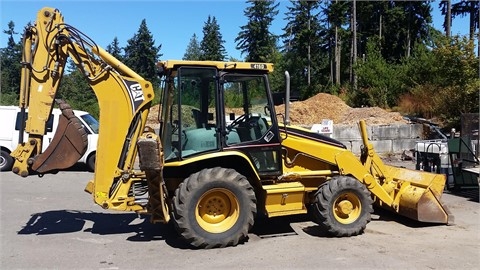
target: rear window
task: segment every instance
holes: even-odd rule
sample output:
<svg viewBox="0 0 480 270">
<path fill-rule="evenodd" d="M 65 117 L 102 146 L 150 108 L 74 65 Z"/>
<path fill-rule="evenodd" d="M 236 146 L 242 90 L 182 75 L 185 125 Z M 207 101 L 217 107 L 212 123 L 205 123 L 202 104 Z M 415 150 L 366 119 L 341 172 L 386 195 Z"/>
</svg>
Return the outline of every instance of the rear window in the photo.
<svg viewBox="0 0 480 270">
<path fill-rule="evenodd" d="M 46 132 L 52 132 L 53 128 L 53 114 L 50 114 L 50 115 L 46 124 Z M 21 129 L 22 121 L 21 112 L 18 112 L 17 115 L 16 119 L 15 130 L 19 130 Z M 26 112 L 25 115 L 25 121 L 28 117 L 28 112 Z"/>
</svg>

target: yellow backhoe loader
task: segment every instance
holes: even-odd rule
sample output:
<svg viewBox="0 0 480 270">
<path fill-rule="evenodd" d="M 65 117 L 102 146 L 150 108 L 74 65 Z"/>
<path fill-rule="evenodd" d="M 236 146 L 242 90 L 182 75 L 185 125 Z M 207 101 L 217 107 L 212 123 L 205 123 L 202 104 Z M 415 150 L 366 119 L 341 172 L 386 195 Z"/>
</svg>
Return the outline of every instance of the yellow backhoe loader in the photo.
<svg viewBox="0 0 480 270">
<path fill-rule="evenodd" d="M 67 103 L 57 100 L 64 115 L 54 139 L 46 151 L 41 153 L 45 123 L 52 108 L 67 59 L 71 58 L 87 80 L 97 97 L 100 109 L 98 145 L 94 176 L 85 189 L 102 208 L 149 214 L 152 222 L 172 222 L 180 235 L 192 246 L 206 248 L 232 246 L 244 241 L 257 216 L 272 217 L 307 213 L 309 210 L 321 229 L 334 236 L 354 236 L 362 233 L 370 219 L 375 204 L 415 220 L 430 223 L 448 224 L 452 218 L 440 201 L 445 183 L 445 176 L 384 165 L 368 140 L 365 122 L 359 124 L 364 146 L 361 157 L 357 158 L 340 142 L 305 129 L 285 124 L 285 118 L 276 114 L 267 76 L 273 71 L 273 65 L 268 63 L 197 61 L 166 61 L 158 63 L 158 73 L 161 78 L 158 127 L 150 127 L 146 124 L 154 96 L 154 89 L 151 84 L 97 45 L 75 28 L 65 23 L 60 12 L 52 8 L 44 8 L 38 12 L 36 23 L 27 27 L 24 36 L 24 44 L 20 108 L 30 110 L 24 126 L 28 136 L 12 154 L 15 160 L 13 172 L 24 177 L 31 174 L 44 174 L 71 166 L 82 155 L 86 145 L 85 133 Z"/>
</svg>

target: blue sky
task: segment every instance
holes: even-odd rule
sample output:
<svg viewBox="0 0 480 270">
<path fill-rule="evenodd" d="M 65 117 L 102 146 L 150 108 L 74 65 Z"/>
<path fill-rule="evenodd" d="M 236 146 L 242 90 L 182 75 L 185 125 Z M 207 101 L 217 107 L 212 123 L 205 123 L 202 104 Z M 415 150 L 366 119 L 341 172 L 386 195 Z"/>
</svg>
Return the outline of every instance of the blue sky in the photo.
<svg viewBox="0 0 480 270">
<path fill-rule="evenodd" d="M 54 1 L 32 0 L 1 0 L 0 6 L 1 26 L 2 30 L 8 29 L 7 25 L 9 21 L 14 21 L 17 33 L 16 40 L 20 39 L 24 26 L 29 22 L 35 21 L 37 13 L 41 8 L 47 6 L 57 8 L 62 12 L 65 22 L 77 28 L 91 38 L 100 46 L 105 48 L 116 36 L 123 48 L 127 42 L 137 31 L 142 20 L 146 18 L 146 23 L 154 38 L 157 45 L 162 45 L 161 53 L 163 53 L 162 60 L 182 58 L 191 37 L 195 33 L 200 41 L 203 36 L 202 29 L 209 15 L 215 16 L 218 21 L 228 55 L 243 60 L 241 53 L 235 49 L 234 39 L 238 34 L 241 26 L 247 24 L 247 19 L 244 15 L 244 11 L 247 6 L 244 0 L 219 0 L 215 1 L 197 0 L 177 1 L 155 0 L 132 1 L 120 0 L 102 0 L 98 1 L 88 0 L 58 0 Z M 280 34 L 282 29 L 285 25 L 284 14 L 290 1 L 280 1 L 279 13 L 272 25 L 271 31 L 276 34 Z M 452 29 L 452 34 L 466 34 L 468 30 L 468 17 L 454 19 Z M 435 28 L 441 29 L 443 20 L 438 9 L 438 1 L 431 5 Z M 6 47 L 7 34 L 0 34 L 0 47 Z"/>
</svg>

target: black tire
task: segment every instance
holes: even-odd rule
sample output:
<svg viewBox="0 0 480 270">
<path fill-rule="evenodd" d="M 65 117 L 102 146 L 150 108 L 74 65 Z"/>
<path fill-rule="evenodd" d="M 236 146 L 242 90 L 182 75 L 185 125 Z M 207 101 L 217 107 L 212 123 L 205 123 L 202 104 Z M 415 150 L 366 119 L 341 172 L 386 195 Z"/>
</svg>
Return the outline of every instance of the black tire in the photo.
<svg viewBox="0 0 480 270">
<path fill-rule="evenodd" d="M 14 160 L 7 151 L 1 150 L 0 159 L 0 171 L 10 171 L 12 168 L 14 161 Z"/>
<path fill-rule="evenodd" d="M 93 153 L 88 157 L 87 162 L 87 169 L 92 172 L 94 172 L 95 168 L 96 153 L 95 152 Z"/>
<path fill-rule="evenodd" d="M 344 176 L 336 176 L 319 188 L 315 195 L 315 201 L 313 205 L 313 210 L 314 218 L 322 230 L 326 230 L 329 234 L 337 237 L 354 236 L 362 233 L 371 219 L 371 213 L 373 213 L 373 202 L 370 193 L 364 185 L 352 177 Z"/>
<path fill-rule="evenodd" d="M 173 200 L 173 220 L 178 233 L 192 246 L 200 248 L 210 248 L 234 246 L 246 240 L 248 232 L 252 228 L 257 210 L 254 190 L 245 177 L 234 170 L 217 167 L 216 168 L 206 169 L 191 175 L 181 183 L 175 192 Z"/>
</svg>

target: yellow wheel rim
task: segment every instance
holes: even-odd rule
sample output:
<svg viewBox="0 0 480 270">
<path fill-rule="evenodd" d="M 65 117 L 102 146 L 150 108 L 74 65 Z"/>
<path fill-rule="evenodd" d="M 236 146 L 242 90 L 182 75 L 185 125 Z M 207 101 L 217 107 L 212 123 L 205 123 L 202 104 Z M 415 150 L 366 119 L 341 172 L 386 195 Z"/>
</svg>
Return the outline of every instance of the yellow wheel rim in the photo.
<svg viewBox="0 0 480 270">
<path fill-rule="evenodd" d="M 223 188 L 216 188 L 204 193 L 197 203 L 196 219 L 199 225 L 205 230 L 211 233 L 221 233 L 226 231 L 233 227 L 238 220 L 240 212 L 238 200 L 234 194 L 228 190 Z"/>
<path fill-rule="evenodd" d="M 333 215 L 337 221 L 343 224 L 349 224 L 354 222 L 360 217 L 361 213 L 361 204 L 360 200 L 357 195 L 351 192 L 346 192 L 337 197 L 338 198 L 334 201 L 333 208 Z"/>
</svg>

